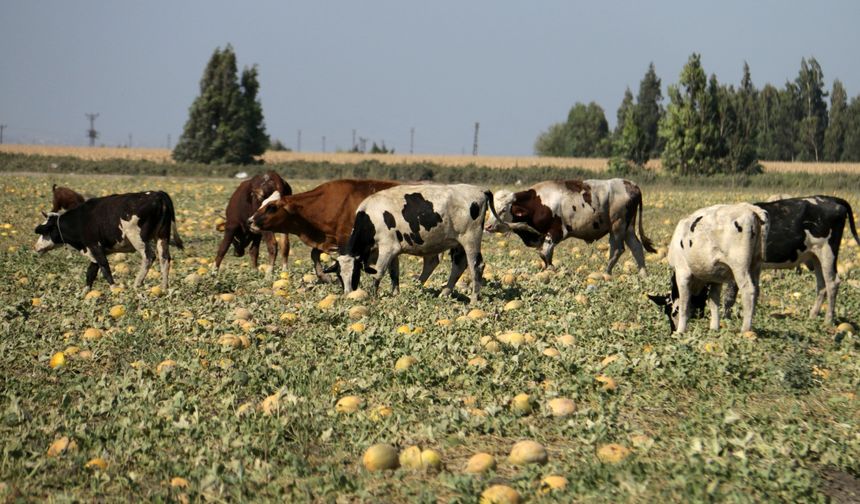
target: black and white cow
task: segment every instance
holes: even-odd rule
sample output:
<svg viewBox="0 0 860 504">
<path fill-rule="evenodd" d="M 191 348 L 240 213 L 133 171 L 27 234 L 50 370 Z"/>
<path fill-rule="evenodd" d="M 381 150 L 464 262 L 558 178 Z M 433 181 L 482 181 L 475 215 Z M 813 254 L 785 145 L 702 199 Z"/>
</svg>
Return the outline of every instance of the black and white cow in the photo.
<svg viewBox="0 0 860 504">
<path fill-rule="evenodd" d="M 448 282 L 439 296 L 451 295 L 456 282 L 468 265 L 473 279 L 473 291 L 470 297 L 471 302 L 478 301 L 484 265 L 481 250 L 484 219 L 487 209 L 492 207 L 492 192 L 478 187 L 464 184 L 450 185 L 417 184 L 396 186 L 370 195 L 357 208 L 354 226 L 347 245 L 337 260 L 337 268 L 346 293 L 358 289 L 361 269 L 373 276 L 373 292 L 376 293 L 381 278 L 390 266 L 394 293 L 398 292 L 398 265 L 396 259 L 402 253 L 425 257 L 434 256 L 447 250 L 451 251 L 452 267 Z"/>
<path fill-rule="evenodd" d="M 609 274 L 625 249 L 625 242 L 629 247 L 636 262 L 641 276 L 645 276 L 645 262 L 643 248 L 649 252 L 656 252 L 650 240 L 645 236 L 642 226 L 642 197 L 640 188 L 630 181 L 617 178 L 608 180 L 588 180 L 546 181 L 538 183 L 526 190 L 514 193 L 504 190 L 496 192 L 495 200 L 499 218 L 489 217 L 487 230 L 493 232 L 505 232 L 512 231 L 519 236 L 527 246 L 538 248 L 545 268 L 552 267 L 553 250 L 558 243 L 568 238 L 578 238 L 590 243 L 609 234 L 610 257 L 605 271 Z M 639 236 L 634 232 L 637 213 L 639 214 Z"/>
<path fill-rule="evenodd" d="M 734 281 L 742 294 L 743 314 L 742 331 L 750 331 L 759 287 L 759 279 L 769 227 L 768 213 L 757 206 L 745 203 L 732 205 L 716 205 L 698 210 L 678 223 L 669 245 L 667 257 L 672 270 L 670 294 L 662 296 L 648 296 L 657 304 L 663 307 L 668 317 L 671 330 L 683 333 L 691 316 L 691 303 L 694 311 L 706 301 L 711 313 L 710 327 L 713 331 L 719 329 L 721 284 Z"/>
<path fill-rule="evenodd" d="M 833 321 L 837 294 L 840 281 L 837 274 L 837 260 L 846 218 L 855 241 L 860 244 L 850 204 L 841 198 L 822 195 L 784 199 L 754 204 L 767 212 L 770 220 L 770 230 L 767 240 L 763 267 L 771 269 L 791 268 L 805 263 L 815 273 L 817 297 L 810 312 L 810 317 L 818 317 L 826 293 L 828 304 L 824 322 L 830 325 Z M 727 314 L 733 305 L 737 289 L 731 283 L 727 289 L 725 302 Z"/>
<path fill-rule="evenodd" d="M 169 195 L 161 190 L 136 193 L 121 194 L 89 199 L 80 205 L 62 214 L 53 213 L 43 214 L 47 220 L 35 228 L 35 233 L 39 236 L 34 249 L 41 254 L 67 244 L 89 258 L 91 262 L 86 274 L 86 288 L 91 288 L 100 270 L 107 283 L 113 287 L 114 281 L 107 259 L 107 254 L 138 251 L 142 256 L 141 267 L 135 281 L 135 288 L 141 285 L 155 257 L 153 246 L 155 241 L 160 258 L 163 290 L 167 288 L 170 265 L 169 242 L 173 230 L 173 243 L 180 249 L 184 248 L 175 226 L 175 213 L 173 203 Z"/>
</svg>

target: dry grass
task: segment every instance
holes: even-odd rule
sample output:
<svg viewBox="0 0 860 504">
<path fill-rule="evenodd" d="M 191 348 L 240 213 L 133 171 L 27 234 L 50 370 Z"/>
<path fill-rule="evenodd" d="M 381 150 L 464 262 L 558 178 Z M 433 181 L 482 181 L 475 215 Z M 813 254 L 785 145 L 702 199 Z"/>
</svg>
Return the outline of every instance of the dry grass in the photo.
<svg viewBox="0 0 860 504">
<path fill-rule="evenodd" d="M 467 166 L 472 164 L 503 169 L 514 169 L 522 167 L 544 166 L 563 168 L 577 167 L 596 172 L 606 171 L 608 158 L 562 158 L 527 156 L 483 156 L 408 154 L 377 154 L 331 153 L 267 151 L 262 158 L 269 163 L 289 162 L 298 160 L 339 164 L 349 164 L 370 160 L 393 164 L 432 163 L 447 166 Z M 171 150 L 152 148 L 119 148 L 5 144 L 0 146 L 0 152 L 53 156 L 72 156 L 90 160 L 119 159 L 145 160 L 162 163 L 172 163 Z M 860 173 L 860 163 L 829 163 L 761 161 L 766 172 L 793 173 L 803 172 L 820 174 L 835 173 Z M 646 164 L 648 168 L 659 171 L 661 167 L 661 160 L 653 160 Z"/>
</svg>

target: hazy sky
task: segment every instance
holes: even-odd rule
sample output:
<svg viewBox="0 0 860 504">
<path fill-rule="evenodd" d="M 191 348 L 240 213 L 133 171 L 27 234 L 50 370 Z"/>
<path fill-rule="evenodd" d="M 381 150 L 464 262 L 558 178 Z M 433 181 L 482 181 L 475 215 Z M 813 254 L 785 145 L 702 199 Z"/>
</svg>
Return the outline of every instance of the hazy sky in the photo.
<svg viewBox="0 0 860 504">
<path fill-rule="evenodd" d="M 471 153 L 474 122 L 480 122 L 479 152 L 488 155 L 531 155 L 535 137 L 552 123 L 562 121 L 573 103 L 594 101 L 602 106 L 612 127 L 626 86 L 636 91 L 650 61 L 665 85 L 675 82 L 690 53 L 700 52 L 706 73 L 715 73 L 721 83 L 739 83 L 744 60 L 749 63 L 755 85 L 781 85 L 797 76 L 801 58 L 814 56 L 822 66 L 828 91 L 835 77 L 842 81 L 850 97 L 860 94 L 860 3 L 856 1 L 548 1 L 463 0 L 267 1 L 155 0 L 144 1 L 1 0 L 0 13 L 0 124 L 5 124 L 4 142 L 86 145 L 87 113 L 98 113 L 99 144 L 132 146 L 165 147 L 170 136 L 174 144 L 180 135 L 205 65 L 215 48 L 231 43 L 241 66 L 259 65 L 260 93 L 268 133 L 294 149 L 301 129 L 303 151 L 320 151 L 325 135 L 327 151 L 350 148 L 353 133 L 407 153 L 410 146 L 410 129 L 415 127 L 415 153 Z"/>
</svg>

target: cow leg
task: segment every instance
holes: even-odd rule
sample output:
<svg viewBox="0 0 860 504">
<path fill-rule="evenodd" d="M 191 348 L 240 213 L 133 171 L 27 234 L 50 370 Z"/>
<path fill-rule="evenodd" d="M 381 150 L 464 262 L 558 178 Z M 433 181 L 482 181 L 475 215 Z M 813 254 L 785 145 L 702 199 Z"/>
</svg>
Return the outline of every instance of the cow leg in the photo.
<svg viewBox="0 0 860 504">
<path fill-rule="evenodd" d="M 134 287 L 136 288 L 141 286 L 155 258 L 155 254 L 151 243 L 148 242 L 143 244 L 143 249 L 138 249 L 142 255 L 141 266 L 138 274 L 135 280 Z"/>
<path fill-rule="evenodd" d="M 543 266 L 542 269 L 553 269 L 553 265 L 552 263 L 553 259 L 554 249 L 557 244 L 553 239 L 553 238 L 547 235 L 539 251 L 539 255 L 543 262 Z"/>
<path fill-rule="evenodd" d="M 270 278 L 273 272 L 278 252 L 278 245 L 274 233 L 268 232 L 264 232 L 263 236 L 265 240 L 267 249 L 269 256 L 269 268 L 266 274 L 266 278 Z"/>
<path fill-rule="evenodd" d="M 280 246 L 282 261 L 282 270 L 287 272 L 288 268 L 288 262 L 290 250 L 289 234 L 283 233 L 280 238 Z"/>
<path fill-rule="evenodd" d="M 254 270 L 258 270 L 258 263 L 259 249 L 260 243 L 262 239 L 262 235 L 256 234 L 251 237 L 251 240 L 249 250 L 249 255 L 251 262 L 252 267 Z"/>
<path fill-rule="evenodd" d="M 726 282 L 725 294 L 723 303 L 724 317 L 728 319 L 731 315 L 732 309 L 735 303 L 738 292 L 738 288 L 736 283 L 732 280 Z"/>
<path fill-rule="evenodd" d="M 376 272 L 371 275 L 373 279 L 372 288 L 372 295 L 377 296 L 380 282 L 393 261 L 397 260 L 396 254 L 389 250 L 379 250 L 375 263 Z"/>
<path fill-rule="evenodd" d="M 311 258 L 314 268 L 315 273 L 320 281 L 324 283 L 331 283 L 333 280 L 329 275 L 325 273 L 321 263 L 321 255 L 322 251 L 315 248 L 311 250 Z"/>
<path fill-rule="evenodd" d="M 462 246 L 456 246 L 449 251 L 452 262 L 451 270 L 447 284 L 440 293 L 439 297 L 443 297 L 451 295 L 455 285 L 467 267 L 466 253 Z"/>
<path fill-rule="evenodd" d="M 470 247 L 464 247 L 465 253 L 469 268 L 473 281 L 473 291 L 470 297 L 470 303 L 475 304 L 480 298 L 480 290 L 483 284 L 483 279 L 484 263 L 480 248 Z"/>
<path fill-rule="evenodd" d="M 624 237 L 613 232 L 609 234 L 610 255 L 606 270 L 606 274 L 611 274 L 613 268 L 625 250 L 624 243 Z"/>
<path fill-rule="evenodd" d="M 711 317 L 710 320 L 710 330 L 719 330 L 720 326 L 720 303 L 722 284 L 720 283 L 714 283 L 710 285 L 707 303 L 710 310 Z"/>
<path fill-rule="evenodd" d="M 741 296 L 743 311 L 743 316 L 742 331 L 747 331 L 751 330 L 758 290 L 758 282 L 759 270 L 752 270 L 742 275 L 740 279 L 735 274 L 735 281 Z"/>
<path fill-rule="evenodd" d="M 399 294 L 399 278 L 400 274 L 399 267 L 399 258 L 395 257 L 391 262 L 389 271 L 389 275 L 391 279 L 392 285 L 392 294 L 395 295 Z"/>
<path fill-rule="evenodd" d="M 85 292 L 91 290 L 92 287 L 97 277 L 99 270 L 99 266 L 97 262 L 90 262 L 86 274 L 86 284 L 87 288 Z"/>
<path fill-rule="evenodd" d="M 432 273 L 440 263 L 440 257 L 438 254 L 434 254 L 430 256 L 425 256 L 423 259 L 423 267 L 421 272 L 418 278 L 419 283 L 423 285 L 431 275 Z"/>
<path fill-rule="evenodd" d="M 679 309 L 678 322 L 676 330 L 677 333 L 681 333 L 685 332 L 689 317 L 689 313 L 691 293 L 690 291 L 692 279 L 691 275 L 679 275 L 676 270 L 675 276 L 678 289 L 678 297 Z"/>
<path fill-rule="evenodd" d="M 637 265 L 639 276 L 643 278 L 647 277 L 644 250 L 641 242 L 636 235 L 632 226 L 629 227 L 625 236 L 625 241 L 630 250 L 633 257 Z"/>
<path fill-rule="evenodd" d="M 159 238 L 157 241 L 157 249 L 160 261 L 160 267 L 162 280 L 161 285 L 162 290 L 166 291 L 168 286 L 168 281 L 171 262 L 171 257 L 169 251 L 169 238 Z"/>
<path fill-rule="evenodd" d="M 100 247 L 94 247 L 89 250 L 96 263 L 98 268 L 101 271 L 104 278 L 111 287 L 115 284 L 106 255 Z"/>
<path fill-rule="evenodd" d="M 224 236 L 219 246 L 216 254 L 215 263 L 215 268 L 216 272 L 220 271 L 220 266 L 222 262 L 224 257 L 229 249 L 233 239 L 236 229 L 232 227 L 228 227 L 225 231 Z"/>
<path fill-rule="evenodd" d="M 836 261 L 835 257 L 828 248 L 824 248 L 820 254 L 819 260 L 815 262 L 815 266 L 814 270 L 816 277 L 817 291 L 817 295 L 815 303 L 810 313 L 810 317 L 817 317 L 825 294 L 826 294 L 828 303 L 827 310 L 825 314 L 825 324 L 832 324 L 835 313 L 835 306 L 839 283 L 836 267 Z"/>
</svg>

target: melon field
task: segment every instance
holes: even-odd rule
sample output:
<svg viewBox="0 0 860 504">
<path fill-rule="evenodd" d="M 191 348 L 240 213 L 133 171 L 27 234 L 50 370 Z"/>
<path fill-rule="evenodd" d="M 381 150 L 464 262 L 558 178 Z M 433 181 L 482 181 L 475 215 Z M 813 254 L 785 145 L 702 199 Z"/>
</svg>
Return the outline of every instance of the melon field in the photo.
<svg viewBox="0 0 860 504">
<path fill-rule="evenodd" d="M 566 241 L 555 250 L 555 271 L 541 272 L 537 254 L 513 235 L 484 235 L 485 286 L 478 304 L 467 305 L 467 279 L 460 281 L 455 298 L 437 298 L 450 270 L 447 257 L 424 287 L 416 282 L 420 260 L 401 257 L 401 294 L 393 297 L 386 277 L 377 298 L 347 299 L 337 284 L 318 283 L 312 272 L 308 249 L 293 236 L 288 268 L 267 275 L 250 267 L 248 259 L 228 256 L 217 277 L 210 269 L 220 234 L 214 229 L 237 180 L 154 177 L 5 175 L 0 181 L 0 500 L 100 501 L 477 502 L 490 487 L 506 486 L 527 502 L 851 501 L 860 497 L 860 400 L 857 395 L 860 382 L 860 251 L 846 227 L 839 263 L 841 281 L 835 325 L 807 316 L 815 296 L 813 275 L 807 271 L 764 271 L 753 334 L 741 334 L 737 316 L 712 333 L 701 318 L 683 335 L 670 335 L 664 314 L 646 298 L 669 290 L 665 245 L 680 217 L 714 203 L 763 200 L 770 194 L 743 189 L 643 187 L 645 232 L 664 253 L 647 255 L 648 278 L 640 279 L 628 250 L 611 276 L 603 276 L 609 242 Z M 51 183 L 70 186 L 89 196 L 154 189 L 166 190 L 174 200 L 184 251 L 174 249 L 169 290 L 160 293 L 157 261 L 141 289 L 131 287 L 140 255 L 115 255 L 108 258 L 121 288 L 111 291 L 100 276 L 90 293 L 83 288 L 87 259 L 66 247 L 39 257 L 32 249 L 41 210 L 49 210 Z M 321 181 L 290 181 L 295 191 L 307 190 Z M 838 194 L 860 209 L 856 191 Z M 398 469 L 370 471 L 390 463 Z"/>
</svg>

